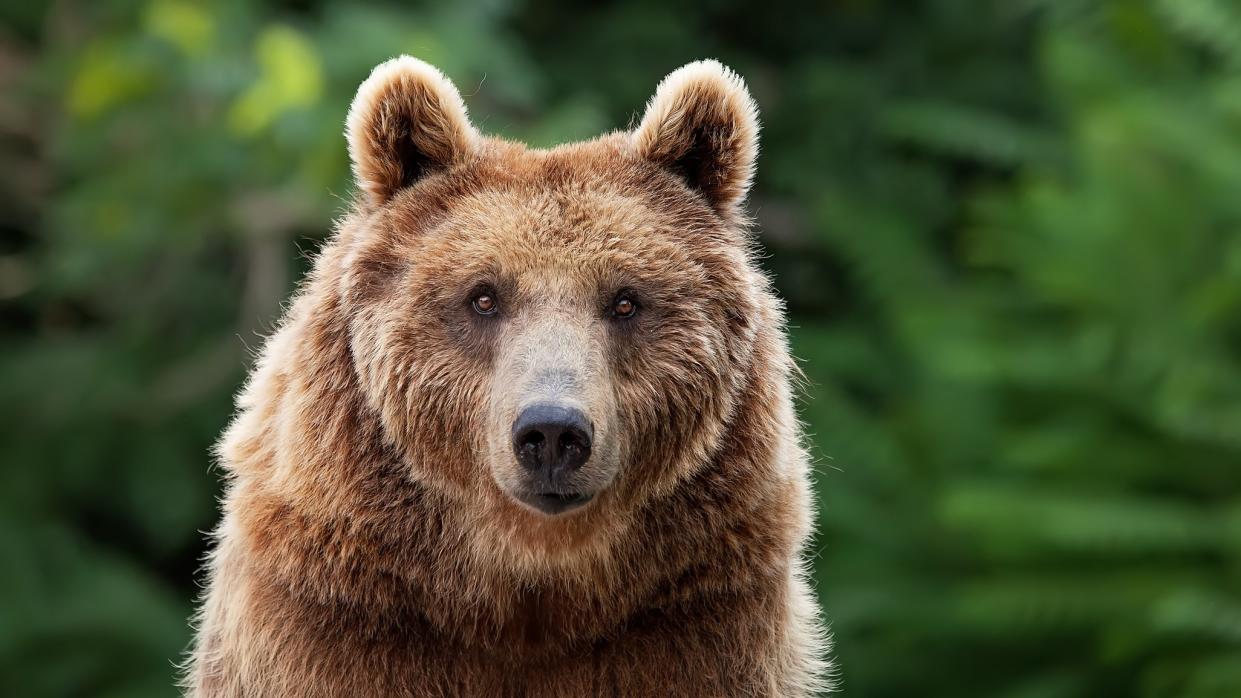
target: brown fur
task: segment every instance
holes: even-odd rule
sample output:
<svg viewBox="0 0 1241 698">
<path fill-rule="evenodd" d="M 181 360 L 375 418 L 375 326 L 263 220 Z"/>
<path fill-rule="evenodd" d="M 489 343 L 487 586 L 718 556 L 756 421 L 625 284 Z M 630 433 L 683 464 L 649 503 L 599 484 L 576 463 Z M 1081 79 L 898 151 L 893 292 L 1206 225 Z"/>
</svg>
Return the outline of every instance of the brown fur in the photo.
<svg viewBox="0 0 1241 698">
<path fill-rule="evenodd" d="M 257 365 L 218 451 L 230 481 L 185 686 L 193 696 L 802 696 L 823 688 L 825 640 L 799 558 L 812 519 L 807 464 L 794 414 L 781 307 L 753 261 L 741 205 L 752 173 L 757 139 L 756 111 L 739 77 L 713 61 L 689 65 L 664 81 L 638 130 L 544 151 L 481 136 L 469 125 L 457 90 L 430 66 L 403 57 L 375 69 L 351 110 L 348 135 L 361 197 L 326 247 Z M 601 493 L 581 510 L 552 517 L 527 509 L 507 494 L 516 471 L 506 445 L 513 412 L 536 374 L 550 364 L 569 366 L 577 398 L 596 422 L 598 450 L 584 471 Z M 495 319 L 470 313 L 469 292 L 485 280 L 504 304 Z M 622 324 L 603 312 L 621 288 L 640 294 L 641 313 Z"/>
</svg>

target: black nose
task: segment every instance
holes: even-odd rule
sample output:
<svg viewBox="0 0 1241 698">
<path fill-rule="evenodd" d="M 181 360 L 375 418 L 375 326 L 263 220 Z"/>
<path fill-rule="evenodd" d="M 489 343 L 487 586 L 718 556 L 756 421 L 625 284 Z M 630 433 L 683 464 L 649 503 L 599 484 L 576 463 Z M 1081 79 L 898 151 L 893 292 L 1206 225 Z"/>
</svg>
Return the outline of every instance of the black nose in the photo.
<svg viewBox="0 0 1241 698">
<path fill-rule="evenodd" d="M 550 404 L 536 404 L 521 410 L 513 426 L 513 447 L 518 461 L 530 471 L 539 473 L 551 480 L 567 475 L 578 469 L 589 459 L 591 452 L 592 428 L 584 413 L 576 408 Z"/>
</svg>

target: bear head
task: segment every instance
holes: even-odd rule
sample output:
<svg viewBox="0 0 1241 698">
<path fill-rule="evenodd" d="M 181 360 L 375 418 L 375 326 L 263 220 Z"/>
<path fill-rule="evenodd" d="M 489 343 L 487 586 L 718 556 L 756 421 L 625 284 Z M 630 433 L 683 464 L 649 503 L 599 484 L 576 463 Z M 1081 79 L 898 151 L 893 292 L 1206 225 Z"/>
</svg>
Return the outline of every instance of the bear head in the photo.
<svg viewBox="0 0 1241 698">
<path fill-rule="evenodd" d="M 671 493 L 719 451 L 747 385 L 759 331 L 779 326 L 779 308 L 755 262 L 742 204 L 751 181 L 757 150 L 758 121 L 754 103 L 739 76 L 713 60 L 688 64 L 662 81 L 637 128 L 546 151 L 483 135 L 471 124 L 457 89 L 435 67 L 403 56 L 378 66 L 361 87 L 349 113 L 346 133 L 360 200 L 340 231 L 339 296 L 348 327 L 350 353 L 360 389 L 414 480 L 494 530 L 498 539 L 525 541 L 524 550 L 562 551 L 604 539 L 641 513 L 644 503 Z"/>
</svg>

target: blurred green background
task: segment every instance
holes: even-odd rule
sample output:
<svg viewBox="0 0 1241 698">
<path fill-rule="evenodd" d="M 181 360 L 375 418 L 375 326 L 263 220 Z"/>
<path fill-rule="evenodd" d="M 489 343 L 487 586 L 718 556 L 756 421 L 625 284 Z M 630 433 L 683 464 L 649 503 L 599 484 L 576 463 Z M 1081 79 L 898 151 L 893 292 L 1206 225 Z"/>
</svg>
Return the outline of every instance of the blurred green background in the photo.
<svg viewBox="0 0 1241 698">
<path fill-rule="evenodd" d="M 833 629 L 845 696 L 1241 696 L 1241 5 L 1225 0 L 1096 0 L 745 2 L 488 0 L 432 6 L 299 1 L 68 0 L 3 4 L 0 14 L 0 426 L 0 690 L 11 696 L 171 696 L 174 665 L 187 643 L 196 572 L 220 487 L 208 455 L 253 353 L 350 194 L 342 121 L 353 91 L 375 63 L 406 52 L 438 65 L 458 83 L 481 129 L 546 146 L 630 125 L 662 75 L 692 59 L 716 56 L 745 75 L 763 111 L 763 151 L 752 206 L 777 284 L 789 303 L 795 348 L 813 382 L 802 408 L 819 461 L 820 532 L 813 547 L 817 585 Z"/>
</svg>

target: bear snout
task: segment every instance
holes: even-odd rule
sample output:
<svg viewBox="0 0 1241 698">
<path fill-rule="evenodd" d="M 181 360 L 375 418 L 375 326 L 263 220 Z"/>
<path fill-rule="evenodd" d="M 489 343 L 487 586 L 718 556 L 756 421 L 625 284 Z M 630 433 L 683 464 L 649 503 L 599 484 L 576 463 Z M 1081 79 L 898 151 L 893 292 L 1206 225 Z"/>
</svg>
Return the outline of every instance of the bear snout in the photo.
<svg viewBox="0 0 1241 698">
<path fill-rule="evenodd" d="M 574 407 L 551 404 L 536 404 L 522 410 L 513 426 L 513 445 L 518 461 L 527 469 L 538 475 L 545 475 L 550 480 L 555 480 L 580 468 L 590 457 L 593 428 L 586 416 L 581 410 Z"/>
<path fill-rule="evenodd" d="M 570 405 L 551 403 L 538 403 L 521 409 L 512 427 L 512 446 L 517 461 L 523 467 L 526 490 L 519 498 L 525 503 L 547 514 L 560 513 L 584 504 L 592 498 L 594 492 L 582 492 L 573 484 L 574 476 L 591 457 L 594 426 L 582 410 Z"/>
</svg>

